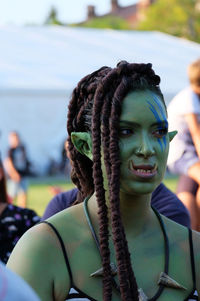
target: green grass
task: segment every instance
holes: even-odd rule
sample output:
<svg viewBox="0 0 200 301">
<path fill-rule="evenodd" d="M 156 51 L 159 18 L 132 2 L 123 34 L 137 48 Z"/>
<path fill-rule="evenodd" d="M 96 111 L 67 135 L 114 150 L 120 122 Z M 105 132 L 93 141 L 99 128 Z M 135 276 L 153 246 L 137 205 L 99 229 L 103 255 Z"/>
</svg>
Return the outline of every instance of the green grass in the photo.
<svg viewBox="0 0 200 301">
<path fill-rule="evenodd" d="M 71 182 L 67 182 L 66 179 L 62 178 L 38 178 L 40 179 L 34 178 L 36 179 L 31 179 L 30 182 L 28 193 L 28 203 L 27 207 L 32 209 L 36 211 L 38 215 L 42 216 L 47 205 L 51 199 L 52 199 L 53 195 L 50 191 L 50 186 L 57 186 L 64 190 L 69 190 L 73 188 L 74 186 Z M 164 180 L 165 185 L 174 192 L 175 192 L 176 187 L 177 183 L 177 177 L 167 176 Z"/>
<path fill-rule="evenodd" d="M 164 182 L 164 183 L 171 191 L 175 192 L 176 190 L 177 183 L 178 181 L 178 177 L 170 176 L 171 177 L 166 177 L 163 182 Z"/>
<path fill-rule="evenodd" d="M 50 190 L 51 185 L 52 186 L 56 186 L 60 187 L 63 191 L 72 189 L 74 186 L 71 182 L 67 182 L 65 179 L 45 178 L 36 179 L 32 179 L 29 181 L 28 198 L 27 207 L 32 209 L 36 211 L 38 215 L 42 216 L 46 207 L 49 202 L 53 197 L 53 195 Z"/>
</svg>

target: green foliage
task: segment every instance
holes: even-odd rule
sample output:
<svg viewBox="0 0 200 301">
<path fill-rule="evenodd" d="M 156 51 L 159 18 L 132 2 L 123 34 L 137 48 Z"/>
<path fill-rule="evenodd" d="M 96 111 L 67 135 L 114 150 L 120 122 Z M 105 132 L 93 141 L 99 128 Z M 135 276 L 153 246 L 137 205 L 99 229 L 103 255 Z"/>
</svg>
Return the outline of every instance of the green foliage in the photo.
<svg viewBox="0 0 200 301">
<path fill-rule="evenodd" d="M 45 25 L 63 25 L 58 19 L 57 15 L 57 11 L 53 6 L 50 10 L 50 11 L 45 22 Z"/>
<path fill-rule="evenodd" d="M 76 26 L 96 28 L 107 29 L 125 30 L 129 30 L 130 28 L 130 26 L 127 21 L 122 18 L 114 16 L 104 16 L 106 17 L 102 17 L 94 18 L 85 22 L 81 24 L 77 24 Z"/>
<path fill-rule="evenodd" d="M 143 21 L 142 20 L 136 29 L 143 30 L 157 30 L 163 32 L 180 37 L 183 37 L 195 41 L 200 42 L 200 12 L 195 9 L 195 5 L 197 0 L 157 0 L 148 10 Z"/>
</svg>

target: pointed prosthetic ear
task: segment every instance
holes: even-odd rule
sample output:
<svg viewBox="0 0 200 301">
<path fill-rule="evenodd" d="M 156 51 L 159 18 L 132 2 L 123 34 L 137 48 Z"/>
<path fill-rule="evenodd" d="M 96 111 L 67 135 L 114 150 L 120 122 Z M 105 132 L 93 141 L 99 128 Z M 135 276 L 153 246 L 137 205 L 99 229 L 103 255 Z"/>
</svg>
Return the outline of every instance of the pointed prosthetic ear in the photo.
<svg viewBox="0 0 200 301">
<path fill-rule="evenodd" d="M 173 131 L 169 132 L 169 141 L 171 142 L 178 132 L 179 131 Z"/>
<path fill-rule="evenodd" d="M 71 134 L 71 138 L 72 142 L 77 150 L 83 155 L 87 156 L 91 161 L 93 159 L 92 154 L 92 141 L 90 133 L 86 132 L 72 132 Z"/>
</svg>

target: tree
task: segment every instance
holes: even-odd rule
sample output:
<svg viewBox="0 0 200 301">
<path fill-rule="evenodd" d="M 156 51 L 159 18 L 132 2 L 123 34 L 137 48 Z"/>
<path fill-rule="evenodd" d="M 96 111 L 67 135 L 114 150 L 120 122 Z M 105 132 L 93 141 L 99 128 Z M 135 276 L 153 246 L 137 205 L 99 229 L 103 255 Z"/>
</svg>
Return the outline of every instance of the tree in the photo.
<svg viewBox="0 0 200 301">
<path fill-rule="evenodd" d="M 145 15 L 144 20 L 139 23 L 137 29 L 144 30 L 158 30 L 173 35 L 186 38 L 195 41 L 200 42 L 200 14 L 199 10 L 195 9 L 195 5 L 197 4 L 197 0 L 157 0 L 150 6 Z"/>
<path fill-rule="evenodd" d="M 100 17 L 94 18 L 85 22 L 81 24 L 74 24 L 74 26 L 90 27 L 95 28 L 106 28 L 111 29 L 126 30 L 130 29 L 130 26 L 127 21 L 122 18 L 109 15 L 111 16 Z"/>
<path fill-rule="evenodd" d="M 45 22 L 46 25 L 63 25 L 58 19 L 57 15 L 57 11 L 55 7 L 52 7 L 50 10 L 50 11 Z"/>
</svg>

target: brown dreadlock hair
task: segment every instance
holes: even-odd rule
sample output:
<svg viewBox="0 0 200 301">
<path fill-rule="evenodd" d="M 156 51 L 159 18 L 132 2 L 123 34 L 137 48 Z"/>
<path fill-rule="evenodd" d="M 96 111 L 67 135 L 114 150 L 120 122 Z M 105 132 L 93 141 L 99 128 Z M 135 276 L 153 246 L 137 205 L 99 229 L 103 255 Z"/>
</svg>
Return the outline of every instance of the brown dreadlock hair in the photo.
<svg viewBox="0 0 200 301">
<path fill-rule="evenodd" d="M 119 193 L 120 189 L 120 162 L 118 136 L 118 127 L 121 111 L 122 101 L 128 93 L 137 90 L 144 90 L 148 89 L 159 95 L 164 104 L 164 99 L 159 87 L 160 77 L 154 73 L 151 64 L 138 64 L 134 63 L 130 64 L 125 61 L 121 61 L 114 69 L 105 66 L 90 74 L 81 79 L 76 88 L 74 89 L 68 110 L 68 123 L 67 121 L 69 151 L 72 168 L 71 178 L 80 191 L 79 197 L 79 201 L 90 195 L 95 191 L 98 205 L 100 247 L 103 270 L 103 300 L 107 301 L 112 299 L 112 280 L 110 264 L 109 236 L 108 225 L 108 214 L 105 197 L 105 192 L 103 184 L 103 176 L 101 166 L 101 149 L 103 146 L 104 160 L 108 179 L 109 191 L 109 198 L 111 210 L 111 218 L 112 236 L 115 249 L 121 298 L 124 301 L 134 301 L 138 300 L 138 289 L 137 284 L 131 264 L 131 260 L 125 233 L 121 218 Z M 93 162 L 88 158 L 77 151 L 71 140 L 71 132 L 91 132 L 92 141 Z"/>
</svg>

